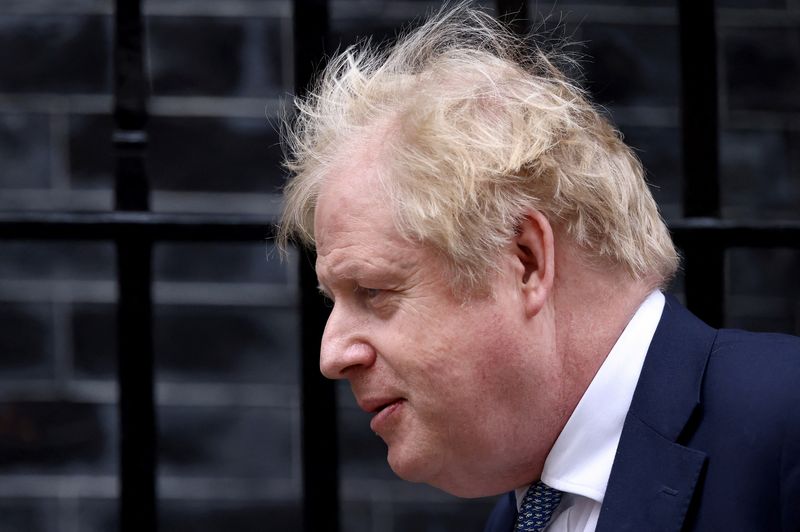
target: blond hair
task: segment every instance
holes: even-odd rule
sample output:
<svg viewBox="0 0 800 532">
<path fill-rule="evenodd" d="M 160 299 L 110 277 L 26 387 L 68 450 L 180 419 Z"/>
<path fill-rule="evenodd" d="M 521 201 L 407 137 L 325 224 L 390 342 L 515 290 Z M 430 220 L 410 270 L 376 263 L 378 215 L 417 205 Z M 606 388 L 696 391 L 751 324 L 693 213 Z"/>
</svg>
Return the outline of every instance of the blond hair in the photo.
<svg viewBox="0 0 800 532">
<path fill-rule="evenodd" d="M 528 46 L 491 17 L 462 3 L 453 9 L 444 9 L 390 47 L 373 46 L 369 41 L 348 49 L 331 60 L 307 97 L 296 100 L 297 114 L 285 135 L 289 151 L 287 165 L 293 176 L 285 188 L 285 206 L 277 238 L 283 247 L 292 239 L 314 246 L 314 212 L 322 181 L 353 140 L 371 138 L 381 124 L 389 133 L 379 155 L 386 170 L 383 180 L 390 197 L 396 225 L 402 234 L 432 246 L 451 262 L 454 283 L 469 289 L 484 286 L 500 249 L 509 242 L 527 209 L 541 210 L 553 225 L 566 231 L 595 265 L 619 265 L 634 278 L 662 285 L 677 271 L 678 256 L 644 178 L 641 164 L 619 134 L 588 100 L 587 95 L 555 66 L 555 56 Z"/>
</svg>

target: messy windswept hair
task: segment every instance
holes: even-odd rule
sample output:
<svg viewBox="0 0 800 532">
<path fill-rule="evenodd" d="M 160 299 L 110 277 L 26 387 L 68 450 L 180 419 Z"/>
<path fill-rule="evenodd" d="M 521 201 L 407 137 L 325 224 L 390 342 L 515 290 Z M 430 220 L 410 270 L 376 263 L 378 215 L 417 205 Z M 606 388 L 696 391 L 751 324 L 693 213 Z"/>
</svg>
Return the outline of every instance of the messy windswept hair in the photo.
<svg viewBox="0 0 800 532">
<path fill-rule="evenodd" d="M 314 247 L 314 214 L 321 184 L 333 165 L 342 160 L 342 152 L 357 153 L 353 139 L 370 139 L 380 127 L 388 128 L 379 158 L 385 171 L 381 177 L 398 230 L 407 237 L 433 246 L 451 265 L 454 284 L 466 289 L 483 287 L 496 264 L 497 254 L 511 239 L 527 209 L 537 209 L 574 240 L 593 264 L 620 266 L 634 278 L 656 285 L 667 283 L 678 267 L 678 256 L 645 181 L 641 164 L 613 127 L 588 100 L 587 95 L 556 66 L 558 57 L 526 44 L 492 17 L 463 3 L 443 10 L 387 48 L 366 42 L 349 48 L 331 60 L 308 95 L 296 101 L 297 113 L 284 132 L 289 154 L 286 164 L 293 176 L 285 188 L 285 205 L 277 242 L 285 247 L 290 239 Z"/>
</svg>

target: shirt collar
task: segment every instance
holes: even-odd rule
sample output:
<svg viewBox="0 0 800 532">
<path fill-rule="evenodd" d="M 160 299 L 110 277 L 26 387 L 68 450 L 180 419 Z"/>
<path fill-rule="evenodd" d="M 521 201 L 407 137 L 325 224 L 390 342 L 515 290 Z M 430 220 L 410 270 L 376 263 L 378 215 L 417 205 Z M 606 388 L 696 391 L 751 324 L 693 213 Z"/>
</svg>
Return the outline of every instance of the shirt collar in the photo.
<svg viewBox="0 0 800 532">
<path fill-rule="evenodd" d="M 645 357 L 663 311 L 665 298 L 662 292 L 655 290 L 645 299 L 629 322 L 606 358 L 567 422 L 546 459 L 541 478 L 547 485 L 564 492 L 585 496 L 597 502 L 602 503 L 625 419 L 629 408 Z M 518 506 L 527 488 L 516 489 Z"/>
</svg>

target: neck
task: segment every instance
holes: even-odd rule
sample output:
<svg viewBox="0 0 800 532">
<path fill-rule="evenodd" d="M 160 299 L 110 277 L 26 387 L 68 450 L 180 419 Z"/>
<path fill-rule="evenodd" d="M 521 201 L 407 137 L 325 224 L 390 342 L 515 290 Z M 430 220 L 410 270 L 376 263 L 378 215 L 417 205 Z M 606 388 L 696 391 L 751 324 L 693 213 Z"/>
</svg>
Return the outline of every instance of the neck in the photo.
<svg viewBox="0 0 800 532">
<path fill-rule="evenodd" d="M 555 325 L 556 347 L 564 364 L 563 370 L 568 384 L 563 391 L 564 424 L 569 417 L 637 309 L 652 290 L 651 284 L 633 279 L 626 273 L 611 274 L 587 269 L 584 265 L 572 272 L 562 264 L 562 276 L 557 276 L 553 298 Z"/>
</svg>

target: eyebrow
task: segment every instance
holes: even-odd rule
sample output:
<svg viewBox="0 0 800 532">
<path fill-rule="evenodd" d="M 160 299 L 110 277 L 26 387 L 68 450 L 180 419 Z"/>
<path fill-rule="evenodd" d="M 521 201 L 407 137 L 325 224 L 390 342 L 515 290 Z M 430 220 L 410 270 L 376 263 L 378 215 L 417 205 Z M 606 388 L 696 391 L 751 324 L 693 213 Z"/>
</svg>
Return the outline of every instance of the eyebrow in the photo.
<svg viewBox="0 0 800 532">
<path fill-rule="evenodd" d="M 333 302 L 332 292 L 325 286 L 324 279 L 328 279 L 335 288 L 340 285 L 349 286 L 355 289 L 364 284 L 370 285 L 376 282 L 398 285 L 405 276 L 402 272 L 403 267 L 394 262 L 386 260 L 384 266 L 357 260 L 346 260 L 330 265 L 328 270 L 317 271 L 318 291 Z M 331 276 L 319 275 L 327 272 Z"/>
</svg>

